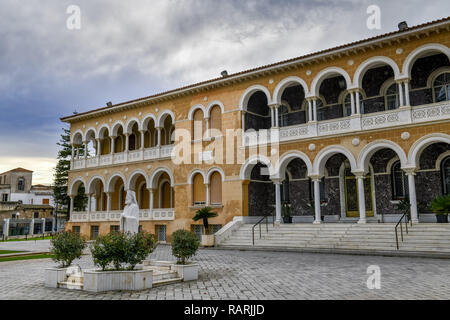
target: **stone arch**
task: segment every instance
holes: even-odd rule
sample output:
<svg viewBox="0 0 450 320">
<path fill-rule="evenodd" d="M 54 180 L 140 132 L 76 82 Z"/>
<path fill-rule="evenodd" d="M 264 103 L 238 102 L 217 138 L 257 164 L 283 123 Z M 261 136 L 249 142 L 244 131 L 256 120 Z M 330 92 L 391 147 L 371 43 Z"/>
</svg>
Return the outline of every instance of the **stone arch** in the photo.
<svg viewBox="0 0 450 320">
<path fill-rule="evenodd" d="M 146 130 L 151 119 L 152 120 L 153 120 L 156 126 L 158 122 L 156 117 L 155 115 L 150 113 L 151 114 L 147 114 L 143 119 L 141 123 L 141 126 L 142 130 Z"/>
<path fill-rule="evenodd" d="M 305 97 L 309 95 L 309 90 L 307 85 L 305 81 L 302 79 L 298 77 L 294 76 L 291 76 L 286 78 L 279 82 L 274 91 L 273 96 L 273 103 L 282 103 L 281 98 L 285 89 L 290 85 L 290 84 L 295 83 L 302 86 L 305 94 Z"/>
<path fill-rule="evenodd" d="M 206 182 L 209 183 L 210 183 L 210 180 L 211 176 L 214 172 L 218 172 L 221 176 L 222 180 L 223 183 L 225 180 L 225 174 L 221 168 L 217 167 L 212 167 L 214 168 L 209 169 L 206 175 Z"/>
<path fill-rule="evenodd" d="M 368 144 L 363 148 L 359 154 L 358 159 L 358 171 L 368 172 L 369 168 L 369 163 L 372 156 L 378 151 L 385 148 L 393 150 L 397 155 L 401 163 L 402 168 L 407 166 L 407 157 L 405 151 L 397 144 L 391 141 L 387 140 L 377 140 Z"/>
<path fill-rule="evenodd" d="M 111 128 L 111 136 L 116 136 L 118 135 L 118 131 L 121 126 L 124 133 L 126 132 L 126 128 L 123 122 L 119 120 L 120 121 L 116 121 Z"/>
<path fill-rule="evenodd" d="M 415 49 L 408 55 L 403 64 L 402 71 L 402 76 L 406 78 L 411 78 L 411 71 L 412 67 L 417 59 L 423 55 L 429 52 L 439 52 L 445 54 L 450 59 L 450 49 L 446 46 L 442 44 L 438 43 L 429 43 L 431 44 L 426 44 Z"/>
<path fill-rule="evenodd" d="M 82 131 L 80 130 L 76 130 L 72 135 L 71 140 L 71 144 L 74 144 L 81 145 L 84 140 L 84 135 Z"/>
<path fill-rule="evenodd" d="M 396 79 L 400 77 L 400 70 L 396 62 L 390 58 L 383 56 L 377 56 L 369 58 L 360 64 L 355 72 L 353 79 L 353 88 L 362 88 L 362 80 L 364 76 L 365 72 L 374 67 L 377 67 L 382 65 L 386 65 L 390 66 L 393 70 L 394 74 L 394 78 Z"/>
<path fill-rule="evenodd" d="M 162 167 L 155 169 L 152 174 L 148 181 L 151 183 L 147 184 L 147 185 L 152 187 L 153 188 L 157 188 L 158 179 L 162 173 L 168 173 L 166 174 L 170 177 L 170 181 L 171 187 L 174 187 L 174 178 L 172 173 L 171 170 L 166 167 Z"/>
<path fill-rule="evenodd" d="M 258 91 L 261 91 L 266 95 L 268 104 L 272 102 L 271 96 L 269 90 L 265 87 L 261 85 L 255 85 L 246 89 L 242 95 L 240 99 L 239 106 L 239 110 L 246 110 L 247 108 L 247 104 L 249 100 L 252 95 L 253 94 Z"/>
<path fill-rule="evenodd" d="M 283 178 L 285 175 L 286 169 L 290 162 L 295 159 L 300 159 L 305 163 L 307 170 L 307 175 L 311 174 L 313 169 L 312 163 L 308 156 L 304 153 L 300 151 L 296 150 L 292 151 L 289 151 L 283 154 L 278 161 L 276 166 L 275 169 L 275 175 L 279 178 Z"/>
<path fill-rule="evenodd" d="M 147 174 L 146 174 L 144 170 L 140 169 L 136 169 L 138 170 L 135 170 L 129 175 L 127 183 L 127 189 L 130 190 L 134 189 L 136 186 L 135 187 L 136 182 L 140 175 L 142 175 L 145 179 L 146 184 L 149 186 L 150 181 Z"/>
<path fill-rule="evenodd" d="M 111 135 L 111 131 L 108 125 L 106 124 L 102 124 L 104 125 L 101 125 L 97 132 L 96 140 L 97 139 L 105 138 L 104 137 L 104 135 L 105 131 L 108 131 L 108 134 Z"/>
<path fill-rule="evenodd" d="M 105 181 L 104 177 L 103 177 L 99 175 L 96 175 L 92 177 L 88 183 L 86 190 L 86 194 L 89 194 L 94 193 L 92 189 L 93 189 L 93 184 L 96 180 L 100 180 L 102 183 L 105 190 Z"/>
<path fill-rule="evenodd" d="M 424 136 L 419 139 L 412 145 L 408 154 L 408 167 L 418 168 L 419 164 L 419 158 L 423 150 L 430 145 L 436 143 L 440 142 L 450 144 L 450 135 L 442 133 L 434 133 Z"/>
<path fill-rule="evenodd" d="M 243 180 L 249 180 L 250 178 L 251 172 L 254 166 L 259 162 L 260 162 L 268 167 L 270 176 L 274 175 L 274 169 L 272 165 L 270 160 L 266 157 L 261 155 L 257 155 L 251 157 L 245 161 L 245 162 L 242 166 L 240 172 L 240 179 Z"/>
<path fill-rule="evenodd" d="M 202 170 L 198 169 L 194 169 L 190 174 L 188 178 L 188 184 L 192 185 L 193 183 L 193 179 L 196 174 L 201 174 L 203 178 L 205 184 L 207 183 L 207 179 L 206 176 Z"/>
<path fill-rule="evenodd" d="M 125 127 L 124 132 L 124 133 L 128 133 L 130 134 L 132 133 L 132 129 L 135 123 L 136 124 L 138 125 L 138 130 L 141 130 L 141 124 L 139 120 L 137 118 L 133 117 L 134 118 L 129 119 Z"/>
<path fill-rule="evenodd" d="M 327 161 L 330 157 L 336 154 L 340 153 L 346 156 L 350 163 L 351 169 L 352 171 L 356 171 L 358 167 L 357 168 L 357 163 L 353 154 L 346 148 L 342 146 L 338 145 L 331 145 L 321 150 L 314 159 L 313 168 L 311 176 L 316 175 L 320 176 L 320 177 L 324 176 L 324 168 Z"/>
<path fill-rule="evenodd" d="M 127 180 L 125 176 L 120 172 L 116 172 L 112 174 L 107 181 L 106 186 L 107 186 L 105 190 L 105 191 L 110 192 L 114 192 L 114 185 L 118 178 L 122 179 L 125 188 Z"/>
<path fill-rule="evenodd" d="M 219 106 L 222 114 L 226 111 L 225 110 L 224 106 L 222 102 L 218 100 L 217 100 L 210 102 L 206 108 L 205 117 L 206 117 L 210 118 L 211 114 L 211 109 L 215 106 Z"/>
<path fill-rule="evenodd" d="M 196 110 L 201 109 L 203 113 L 203 114 L 205 118 L 206 112 L 206 110 L 204 106 L 200 104 L 198 104 L 191 107 L 191 108 L 188 115 L 188 120 L 194 120 L 193 117 Z"/>
<path fill-rule="evenodd" d="M 95 139 L 97 135 L 97 132 L 95 128 L 93 127 L 91 127 L 87 129 L 83 137 L 83 141 L 86 142 L 88 141 L 89 134 L 92 133 L 93 133 L 92 137 L 94 138 L 92 139 Z"/>
<path fill-rule="evenodd" d="M 175 122 L 175 117 L 174 113 L 170 110 L 165 110 L 161 112 L 161 113 L 158 117 L 157 123 L 156 121 L 155 124 L 156 125 L 160 127 L 164 127 L 164 122 L 167 116 L 170 116 L 172 120 L 172 126 Z"/>
<path fill-rule="evenodd" d="M 84 179 L 80 176 L 78 176 L 71 182 L 69 190 L 69 195 L 76 196 L 78 192 L 78 189 L 82 183 L 85 187 L 86 189 L 86 183 Z"/>
<path fill-rule="evenodd" d="M 311 89 L 309 93 L 310 96 L 319 96 L 319 92 L 320 86 L 323 80 L 325 80 L 328 76 L 337 74 L 343 76 L 346 82 L 347 90 L 352 87 L 351 79 L 347 72 L 343 69 L 338 67 L 330 67 L 321 71 L 317 74 L 313 80 L 311 85 Z"/>
</svg>

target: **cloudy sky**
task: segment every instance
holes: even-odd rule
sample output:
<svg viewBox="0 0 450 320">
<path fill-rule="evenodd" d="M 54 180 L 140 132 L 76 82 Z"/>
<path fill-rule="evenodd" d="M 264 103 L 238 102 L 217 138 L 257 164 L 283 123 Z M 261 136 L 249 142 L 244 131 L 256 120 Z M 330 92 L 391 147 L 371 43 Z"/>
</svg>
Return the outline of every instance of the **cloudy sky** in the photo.
<svg viewBox="0 0 450 320">
<path fill-rule="evenodd" d="M 126 1 L 112 0 L 0 0 L 0 172 L 21 166 L 35 171 L 33 183 L 51 183 L 58 148 L 56 144 L 65 125 L 59 121 L 59 117 L 104 106 L 108 100 L 116 103 L 145 96 L 219 76 L 222 69 L 232 73 L 396 30 L 398 22 L 406 20 L 410 26 L 445 17 L 450 14 L 450 0 L 435 1 L 411 0 L 406 1 L 324 0 L 311 1 L 293 0 L 280 1 L 262 0 L 130 0 Z M 381 29 L 369 30 L 365 24 L 369 15 L 365 12 L 369 5 L 378 5 L 381 10 Z M 81 10 L 81 30 L 69 30 L 65 24 L 70 15 L 65 12 L 70 5 L 77 5 Z"/>
</svg>

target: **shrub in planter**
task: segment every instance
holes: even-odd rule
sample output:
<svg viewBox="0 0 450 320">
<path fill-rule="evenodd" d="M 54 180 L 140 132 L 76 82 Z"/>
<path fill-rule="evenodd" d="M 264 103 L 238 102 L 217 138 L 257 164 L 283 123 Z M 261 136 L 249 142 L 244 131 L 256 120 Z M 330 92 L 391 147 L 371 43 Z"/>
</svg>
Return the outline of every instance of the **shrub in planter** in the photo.
<svg viewBox="0 0 450 320">
<path fill-rule="evenodd" d="M 176 230 L 172 235 L 172 242 L 171 240 L 172 248 L 172 253 L 177 259 L 177 264 L 185 265 L 187 260 L 195 254 L 198 249 L 200 243 L 198 239 L 195 234 L 186 230 Z"/>
<path fill-rule="evenodd" d="M 86 246 L 86 242 L 84 238 L 77 233 L 71 232 L 63 232 L 58 234 L 50 241 L 51 245 L 50 253 L 53 255 L 52 259 L 56 262 L 62 263 L 60 267 L 65 268 L 71 265 L 72 261 L 81 257 L 83 250 Z"/>
<path fill-rule="evenodd" d="M 133 270 L 135 266 L 143 261 L 154 248 L 155 240 L 154 236 L 150 234 L 141 232 L 135 234 L 118 232 L 114 232 L 104 236 L 99 236 L 96 240 L 90 247 L 93 257 L 94 263 L 102 268 L 102 270 L 106 270 L 109 264 L 113 264 L 114 270 L 122 270 L 126 268 L 129 270 Z"/>
<path fill-rule="evenodd" d="M 447 216 L 450 212 L 450 195 L 445 195 L 447 196 L 443 196 L 435 198 L 431 203 L 431 209 L 436 215 L 438 222 L 447 222 L 448 220 Z"/>
</svg>

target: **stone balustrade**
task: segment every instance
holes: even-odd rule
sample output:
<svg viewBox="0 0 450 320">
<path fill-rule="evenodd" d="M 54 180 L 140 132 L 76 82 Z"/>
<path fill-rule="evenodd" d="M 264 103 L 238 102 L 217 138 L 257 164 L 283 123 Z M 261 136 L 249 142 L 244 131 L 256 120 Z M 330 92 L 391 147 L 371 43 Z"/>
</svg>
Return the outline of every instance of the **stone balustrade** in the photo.
<svg viewBox="0 0 450 320">
<path fill-rule="evenodd" d="M 112 222 L 114 221 L 119 222 L 122 211 L 112 210 L 114 211 L 94 211 L 89 213 L 85 211 L 73 211 L 70 218 L 70 222 Z M 170 221 L 175 219 L 175 210 L 172 208 L 167 208 L 165 209 L 141 209 L 139 214 L 140 218 L 140 221 Z"/>
</svg>

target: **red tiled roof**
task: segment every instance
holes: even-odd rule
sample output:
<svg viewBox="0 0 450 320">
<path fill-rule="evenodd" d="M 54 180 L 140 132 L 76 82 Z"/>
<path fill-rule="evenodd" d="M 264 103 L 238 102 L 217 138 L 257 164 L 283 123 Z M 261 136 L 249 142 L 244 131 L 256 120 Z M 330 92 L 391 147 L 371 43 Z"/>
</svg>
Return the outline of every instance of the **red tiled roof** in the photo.
<svg viewBox="0 0 450 320">
<path fill-rule="evenodd" d="M 201 86 L 216 81 L 238 76 L 257 71 L 260 71 L 264 69 L 269 68 L 303 59 L 309 58 L 341 49 L 388 37 L 394 35 L 408 32 L 443 22 L 450 21 L 450 15 L 448 17 L 418 25 L 406 28 L 405 30 L 399 30 L 391 32 L 349 43 L 339 46 L 308 54 L 271 64 L 231 74 L 225 77 L 220 77 L 182 87 L 148 96 L 120 103 L 110 106 L 103 107 L 85 112 L 72 115 L 60 118 L 61 121 L 66 121 L 80 116 L 113 108 L 119 106 L 141 101 L 166 95 L 176 93 L 176 92 Z"/>
<path fill-rule="evenodd" d="M 4 174 L 12 172 L 28 172 L 32 173 L 34 171 L 29 170 L 19 167 L 14 169 L 1 173 L 0 174 Z"/>
</svg>

